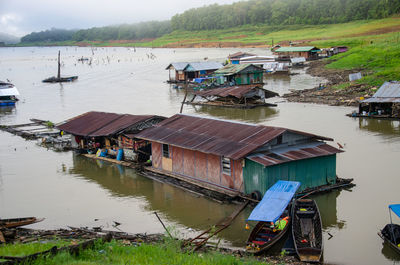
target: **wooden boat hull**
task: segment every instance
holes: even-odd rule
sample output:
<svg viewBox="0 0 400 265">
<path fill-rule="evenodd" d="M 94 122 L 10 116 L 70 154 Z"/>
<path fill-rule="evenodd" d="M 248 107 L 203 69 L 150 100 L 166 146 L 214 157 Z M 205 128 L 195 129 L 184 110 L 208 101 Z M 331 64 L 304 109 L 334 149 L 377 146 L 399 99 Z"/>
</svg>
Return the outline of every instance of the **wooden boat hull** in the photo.
<svg viewBox="0 0 400 265">
<path fill-rule="evenodd" d="M 35 223 L 40 222 L 44 220 L 44 218 L 28 217 L 24 217 L 22 218 L 18 218 L 4 219 L 0 219 L 0 228 L 14 228 Z"/>
<path fill-rule="evenodd" d="M 258 222 L 252 231 L 248 239 L 247 243 L 246 252 L 254 254 L 260 254 L 267 251 L 279 241 L 286 234 L 290 227 L 290 222 L 291 220 L 289 216 L 288 222 L 283 230 L 274 232 L 272 228 L 270 228 L 270 223 L 266 222 Z M 284 217 L 286 216 L 282 216 L 282 218 Z"/>
<path fill-rule="evenodd" d="M 77 78 L 78 80 L 78 76 L 72 76 L 68 77 L 59 77 L 61 78 L 54 77 L 48 78 L 43 80 L 42 82 L 48 83 L 65 82 L 71 82 L 76 80 Z"/>
<path fill-rule="evenodd" d="M 323 250 L 322 229 L 322 223 L 320 215 L 319 210 L 314 200 L 304 199 L 300 199 L 295 201 L 294 205 L 292 208 L 292 233 L 296 252 L 300 260 L 304 262 L 319 262 L 321 258 Z"/>
</svg>

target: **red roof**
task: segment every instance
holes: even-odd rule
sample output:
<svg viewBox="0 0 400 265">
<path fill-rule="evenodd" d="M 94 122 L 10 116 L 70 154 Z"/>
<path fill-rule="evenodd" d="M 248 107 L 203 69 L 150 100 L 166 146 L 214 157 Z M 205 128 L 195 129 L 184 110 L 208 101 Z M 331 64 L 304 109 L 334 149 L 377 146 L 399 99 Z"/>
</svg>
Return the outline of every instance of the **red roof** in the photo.
<svg viewBox="0 0 400 265">
<path fill-rule="evenodd" d="M 73 118 L 65 122 L 64 124 L 57 126 L 57 128 L 71 134 L 75 135 L 91 137 L 102 136 L 106 136 L 118 133 L 138 123 L 143 122 L 147 120 L 157 116 L 151 115 L 138 115 L 122 114 L 99 112 L 91 111 L 93 112 L 88 112 Z"/>
<path fill-rule="evenodd" d="M 275 165 L 292 161 L 305 159 L 323 156 L 326 156 L 338 153 L 343 152 L 343 151 L 331 146 L 321 142 L 314 142 L 308 146 L 298 147 L 294 146 L 282 151 L 265 153 L 261 153 L 249 156 L 247 158 L 262 165 L 267 166 Z"/>
<path fill-rule="evenodd" d="M 236 160 L 244 157 L 251 152 L 272 140 L 287 131 L 307 136 L 311 138 L 326 140 L 332 140 L 332 139 L 302 132 L 295 131 L 283 128 L 258 125 L 224 120 L 201 117 L 181 114 L 176 114 L 152 127 L 137 134 L 137 138 L 168 144 L 187 149 L 228 157 Z"/>
</svg>

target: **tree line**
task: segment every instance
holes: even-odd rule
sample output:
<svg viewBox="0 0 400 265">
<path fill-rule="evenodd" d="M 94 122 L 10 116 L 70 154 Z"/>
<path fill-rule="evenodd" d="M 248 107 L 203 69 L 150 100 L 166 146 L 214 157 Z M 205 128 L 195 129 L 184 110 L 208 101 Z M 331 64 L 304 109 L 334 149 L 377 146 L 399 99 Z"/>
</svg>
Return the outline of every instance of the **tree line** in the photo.
<svg viewBox="0 0 400 265">
<path fill-rule="evenodd" d="M 65 41 L 96 41 L 119 40 L 140 40 L 149 38 L 151 39 L 161 37 L 162 35 L 170 33 L 172 29 L 170 25 L 170 21 L 152 21 L 148 22 L 144 22 L 133 24 L 126 24 L 102 27 L 96 27 L 88 29 L 76 30 L 52 29 L 44 31 L 31 33 L 21 38 L 21 42 L 42 42 Z"/>
<path fill-rule="evenodd" d="M 190 9 L 171 18 L 171 25 L 174 30 L 204 30 L 225 29 L 250 24 L 284 25 L 305 24 L 333 24 L 365 19 L 375 19 L 384 18 L 400 12 L 400 0 L 251 0 L 246 2 L 239 2 L 228 5 L 220 5 L 216 4 L 199 8 Z"/>
<path fill-rule="evenodd" d="M 136 40 L 157 38 L 176 30 L 187 30 L 185 31 L 224 29 L 250 24 L 254 25 L 263 24 L 269 25 L 322 24 L 332 24 L 364 19 L 378 19 L 387 17 L 400 12 L 400 0 L 394 0 L 251 0 L 246 2 L 242 1 L 227 5 L 220 5 L 216 4 L 188 10 L 180 14 L 176 14 L 169 21 L 156 21 L 100 27 L 80 30 L 71 30 L 53 29 L 40 32 L 34 32 L 23 37 L 20 42 L 68 41 L 66 40 L 79 41 Z"/>
</svg>

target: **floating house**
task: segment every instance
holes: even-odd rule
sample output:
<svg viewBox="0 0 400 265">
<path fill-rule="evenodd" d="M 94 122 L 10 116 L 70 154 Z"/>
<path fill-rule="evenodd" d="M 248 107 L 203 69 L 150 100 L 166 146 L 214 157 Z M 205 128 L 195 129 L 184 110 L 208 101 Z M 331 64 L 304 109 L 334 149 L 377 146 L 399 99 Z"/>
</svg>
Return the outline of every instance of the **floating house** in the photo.
<svg viewBox="0 0 400 265">
<path fill-rule="evenodd" d="M 262 106 L 276 106 L 276 104 L 266 103 L 264 99 L 279 96 L 279 94 L 265 89 L 261 85 L 244 85 L 228 87 L 222 87 L 213 89 L 198 91 L 193 91 L 194 97 L 189 101 L 185 102 L 186 104 L 208 106 L 214 106 L 236 108 L 241 108 L 248 109 L 257 107 Z M 200 101 L 195 101 L 196 97 L 200 98 Z"/>
<path fill-rule="evenodd" d="M 229 83 L 231 86 L 238 85 L 263 84 L 263 74 L 264 70 L 262 67 L 251 64 L 229 64 L 214 72 L 214 75 L 218 77 L 221 76 L 225 77 L 224 83 Z"/>
<path fill-rule="evenodd" d="M 137 134 L 137 138 L 150 141 L 152 149 L 152 166 L 145 169 L 157 173 L 180 179 L 205 188 L 233 196 L 240 194 L 251 194 L 258 199 L 278 180 L 301 181 L 300 191 L 325 185 L 335 184 L 337 180 L 336 173 L 336 154 L 342 152 L 324 142 L 333 140 L 330 138 L 284 128 L 259 125 L 181 114 L 177 114 Z"/>
<path fill-rule="evenodd" d="M 316 47 L 312 46 L 305 46 L 295 47 L 291 46 L 289 47 L 281 47 L 275 50 L 274 53 L 278 55 L 280 57 L 291 57 L 289 58 L 296 57 L 303 57 L 307 59 L 305 60 L 309 60 L 318 59 L 318 54 L 320 51 L 320 49 Z"/>
<path fill-rule="evenodd" d="M 229 63 L 234 64 L 238 64 L 240 63 L 240 59 L 246 57 L 252 56 L 256 56 L 255 54 L 244 52 L 236 52 L 236 53 L 229 55 L 228 58 Z"/>
<path fill-rule="evenodd" d="M 175 62 L 177 63 L 172 63 L 167 66 L 166 70 L 169 70 L 169 82 L 183 82 L 186 80 L 184 71 L 183 71 L 188 64 L 187 62 Z"/>
<path fill-rule="evenodd" d="M 376 118 L 400 118 L 400 81 L 389 81 L 384 83 L 372 97 L 364 100 L 360 102 L 359 107 L 359 113 L 353 114 L 351 116 L 371 117 Z"/>
<path fill-rule="evenodd" d="M 145 142 L 136 138 L 135 134 L 153 126 L 157 123 L 165 119 L 165 117 L 150 115 L 139 115 L 121 114 L 101 112 L 91 111 L 68 120 L 62 124 L 57 126 L 59 130 L 72 135 L 71 143 L 73 148 L 79 150 L 84 153 L 91 152 L 95 153 L 98 149 L 102 149 L 106 154 L 115 156 L 118 149 L 123 149 L 125 159 L 135 161 L 141 157 L 137 153 L 143 154 L 145 152 L 138 152 L 149 148 Z"/>
<path fill-rule="evenodd" d="M 16 102 L 19 100 L 15 97 L 19 95 L 19 91 L 17 89 L 13 84 L 7 82 L 1 81 L 0 82 L 0 106 L 14 106 Z"/>
<path fill-rule="evenodd" d="M 197 78 L 205 77 L 212 74 L 216 70 L 224 66 L 221 64 L 223 63 L 209 61 L 205 62 L 186 62 L 172 63 L 167 66 L 166 70 L 169 70 L 169 82 L 186 82 L 191 80 Z"/>
</svg>

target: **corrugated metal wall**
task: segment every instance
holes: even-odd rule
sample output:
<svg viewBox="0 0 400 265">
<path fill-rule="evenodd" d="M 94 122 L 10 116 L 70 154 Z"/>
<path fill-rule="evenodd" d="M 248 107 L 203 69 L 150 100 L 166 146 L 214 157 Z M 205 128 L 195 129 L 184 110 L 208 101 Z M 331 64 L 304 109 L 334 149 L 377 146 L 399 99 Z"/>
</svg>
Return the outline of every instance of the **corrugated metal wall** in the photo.
<svg viewBox="0 0 400 265">
<path fill-rule="evenodd" d="M 260 191 L 263 194 L 274 184 L 279 180 L 299 181 L 301 184 L 299 191 L 309 188 L 315 187 L 331 183 L 335 183 L 336 179 L 336 155 L 319 157 L 295 161 L 290 162 L 267 167 L 252 161 L 246 159 L 244 169 L 243 167 L 244 191 L 247 195 L 256 190 Z"/>
</svg>

